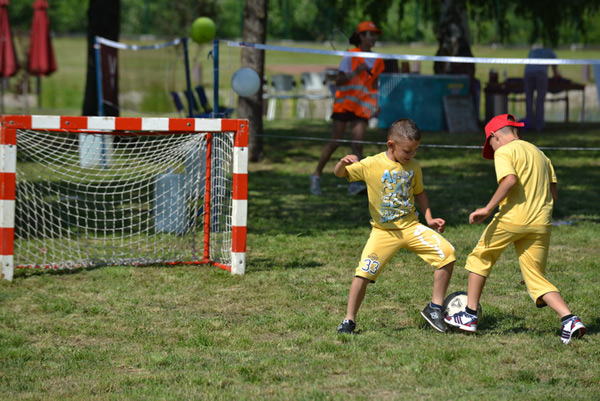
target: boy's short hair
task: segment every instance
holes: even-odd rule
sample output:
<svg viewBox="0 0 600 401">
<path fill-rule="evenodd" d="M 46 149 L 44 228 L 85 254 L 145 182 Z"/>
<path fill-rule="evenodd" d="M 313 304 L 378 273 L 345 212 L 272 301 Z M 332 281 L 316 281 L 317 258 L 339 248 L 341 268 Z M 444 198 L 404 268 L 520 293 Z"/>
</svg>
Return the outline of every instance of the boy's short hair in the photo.
<svg viewBox="0 0 600 401">
<path fill-rule="evenodd" d="M 399 139 L 402 138 L 412 141 L 421 141 L 421 135 L 420 130 L 415 122 L 408 118 L 404 118 L 396 121 L 391 125 L 388 131 L 388 140 L 393 140 L 394 142 Z"/>
</svg>

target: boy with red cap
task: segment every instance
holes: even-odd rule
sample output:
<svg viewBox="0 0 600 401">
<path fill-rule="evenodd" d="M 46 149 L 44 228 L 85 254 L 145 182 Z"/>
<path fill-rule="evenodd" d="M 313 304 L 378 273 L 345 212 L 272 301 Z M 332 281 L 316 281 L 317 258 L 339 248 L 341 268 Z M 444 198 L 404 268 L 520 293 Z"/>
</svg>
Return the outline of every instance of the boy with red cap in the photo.
<svg viewBox="0 0 600 401">
<path fill-rule="evenodd" d="M 477 245 L 467 259 L 465 268 L 469 271 L 468 284 L 468 301 L 466 310 L 445 318 L 447 324 L 469 332 L 475 332 L 477 328 L 477 306 L 484 286 L 493 266 L 503 252 L 510 244 L 514 244 L 523 277 L 529 294 L 539 308 L 549 305 L 560 317 L 562 322 L 561 339 L 564 344 L 571 342 L 571 338 L 580 338 L 587 332 L 580 319 L 571 313 L 566 303 L 558 291 L 545 277 L 545 270 L 549 247 L 553 202 L 557 200 L 556 178 L 552 164 L 542 151 L 532 144 L 520 139 L 517 128 L 524 126 L 509 114 L 495 116 L 485 127 L 486 139 L 483 150 L 483 157 L 494 160 L 496 175 L 499 186 L 487 205 L 472 212 L 469 217 L 469 223 L 480 223 L 486 219 L 498 205 L 500 209 L 487 227 Z"/>
</svg>

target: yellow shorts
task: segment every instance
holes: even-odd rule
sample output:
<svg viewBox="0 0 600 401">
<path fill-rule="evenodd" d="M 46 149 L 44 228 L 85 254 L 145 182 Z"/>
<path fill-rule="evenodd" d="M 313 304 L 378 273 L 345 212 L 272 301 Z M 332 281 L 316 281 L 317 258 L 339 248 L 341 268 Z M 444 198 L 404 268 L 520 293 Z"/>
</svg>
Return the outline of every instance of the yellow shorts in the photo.
<svg viewBox="0 0 600 401">
<path fill-rule="evenodd" d="M 441 268 L 455 261 L 455 254 L 453 246 L 439 233 L 419 223 L 415 223 L 404 229 L 392 230 L 385 230 L 373 227 L 369 238 L 363 250 L 359 264 L 355 271 L 355 276 L 362 277 L 374 283 L 386 265 L 399 249 L 406 249 L 413 252 L 435 268 Z"/>
<path fill-rule="evenodd" d="M 538 307 L 547 306 L 540 297 L 550 292 L 558 292 L 557 288 L 544 277 L 548 254 L 550 238 L 550 232 L 543 233 L 537 232 L 526 232 L 526 227 L 520 232 L 508 231 L 509 226 L 495 220 L 489 224 L 472 253 L 468 256 L 465 268 L 469 271 L 485 277 L 489 276 L 492 268 L 502 253 L 510 244 L 514 244 L 523 277 L 527 287 L 527 291 Z"/>
</svg>

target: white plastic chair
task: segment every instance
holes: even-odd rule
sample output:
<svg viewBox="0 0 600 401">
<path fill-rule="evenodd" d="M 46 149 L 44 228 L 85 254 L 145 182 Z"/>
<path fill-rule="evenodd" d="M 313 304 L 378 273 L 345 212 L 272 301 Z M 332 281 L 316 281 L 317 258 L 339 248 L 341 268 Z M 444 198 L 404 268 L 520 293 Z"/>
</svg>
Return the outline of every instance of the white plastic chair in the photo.
<svg viewBox="0 0 600 401">
<path fill-rule="evenodd" d="M 296 91 L 296 83 L 292 75 L 284 74 L 276 74 L 271 77 L 272 90 L 263 97 L 268 100 L 267 113 L 267 120 L 274 120 L 278 100 L 288 100 L 297 99 L 299 96 Z"/>
<path fill-rule="evenodd" d="M 331 91 L 326 84 L 325 79 L 325 73 L 308 72 L 301 75 L 302 87 L 302 95 L 299 100 L 298 105 L 298 118 L 305 118 L 311 111 L 310 102 L 316 102 L 318 106 L 322 103 L 324 107 L 317 108 L 317 110 L 323 110 L 325 114 L 325 119 L 329 121 L 333 105 L 333 96 Z"/>
</svg>

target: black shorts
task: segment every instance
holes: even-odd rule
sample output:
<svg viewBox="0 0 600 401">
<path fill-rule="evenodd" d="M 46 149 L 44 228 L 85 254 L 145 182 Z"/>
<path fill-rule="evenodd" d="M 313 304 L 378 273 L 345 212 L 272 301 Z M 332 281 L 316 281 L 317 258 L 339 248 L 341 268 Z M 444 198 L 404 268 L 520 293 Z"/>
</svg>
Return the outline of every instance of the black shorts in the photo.
<svg viewBox="0 0 600 401">
<path fill-rule="evenodd" d="M 332 119 L 338 121 L 342 122 L 346 122 L 361 121 L 368 122 L 368 119 L 361 117 L 358 116 L 351 112 L 335 113 L 334 111 L 331 116 Z"/>
</svg>

